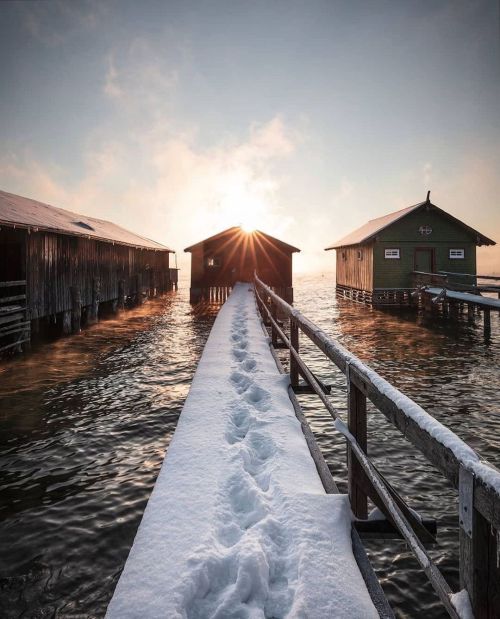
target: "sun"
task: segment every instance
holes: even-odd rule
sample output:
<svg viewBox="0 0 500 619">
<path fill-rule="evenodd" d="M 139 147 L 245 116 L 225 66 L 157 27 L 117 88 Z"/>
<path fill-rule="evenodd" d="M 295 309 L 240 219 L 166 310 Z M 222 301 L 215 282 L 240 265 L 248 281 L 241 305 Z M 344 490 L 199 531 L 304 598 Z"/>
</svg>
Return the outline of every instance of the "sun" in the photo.
<svg viewBox="0 0 500 619">
<path fill-rule="evenodd" d="M 255 226 L 252 222 L 248 221 L 244 221 L 246 222 L 242 222 L 241 227 L 244 232 L 248 234 L 249 234 L 255 231 Z"/>
</svg>

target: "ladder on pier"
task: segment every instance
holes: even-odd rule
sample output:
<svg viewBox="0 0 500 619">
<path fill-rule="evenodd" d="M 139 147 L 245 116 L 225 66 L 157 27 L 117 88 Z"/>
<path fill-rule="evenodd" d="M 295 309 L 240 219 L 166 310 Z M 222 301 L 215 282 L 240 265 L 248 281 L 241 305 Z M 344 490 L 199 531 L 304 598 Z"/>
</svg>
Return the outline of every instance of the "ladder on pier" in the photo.
<svg viewBox="0 0 500 619">
<path fill-rule="evenodd" d="M 22 346 L 30 342 L 31 334 L 30 323 L 27 304 L 27 295 L 26 291 L 27 285 L 26 280 L 16 280 L 14 281 L 6 281 L 0 282 L 0 353 L 7 351 L 20 351 Z"/>
</svg>

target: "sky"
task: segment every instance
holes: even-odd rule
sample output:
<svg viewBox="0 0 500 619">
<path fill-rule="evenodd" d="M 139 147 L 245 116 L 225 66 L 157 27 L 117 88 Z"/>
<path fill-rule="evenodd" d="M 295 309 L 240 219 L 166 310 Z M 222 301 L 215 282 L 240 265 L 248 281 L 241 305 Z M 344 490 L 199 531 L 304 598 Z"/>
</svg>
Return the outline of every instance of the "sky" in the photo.
<svg viewBox="0 0 500 619">
<path fill-rule="evenodd" d="M 4 2 L 0 2 L 0 184 L 2 189 L 85 214 L 111 220 L 177 250 L 180 268 L 190 268 L 183 248 L 233 225 L 253 226 L 302 249 L 294 258 L 296 272 L 332 271 L 334 256 L 323 249 L 367 220 L 424 200 L 430 188 L 432 202 L 500 243 L 500 90 L 499 3 L 495 0 L 244 1 L 177 2 L 144 0 Z M 500 247 L 478 249 L 479 271 L 500 274 Z"/>
</svg>

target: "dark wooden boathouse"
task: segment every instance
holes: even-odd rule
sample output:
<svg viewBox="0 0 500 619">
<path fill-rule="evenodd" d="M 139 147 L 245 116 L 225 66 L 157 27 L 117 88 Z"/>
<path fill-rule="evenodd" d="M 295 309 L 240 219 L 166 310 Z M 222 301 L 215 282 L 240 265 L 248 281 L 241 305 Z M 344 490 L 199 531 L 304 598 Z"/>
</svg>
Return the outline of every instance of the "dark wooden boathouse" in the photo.
<svg viewBox="0 0 500 619">
<path fill-rule="evenodd" d="M 417 286 L 419 274 L 431 274 L 441 271 L 456 273 L 476 274 L 476 246 L 494 245 L 495 242 L 430 202 L 430 191 L 426 201 L 369 221 L 361 227 L 325 249 L 336 250 L 336 283 L 337 293 L 352 299 L 375 305 L 407 305 L 412 303 L 412 293 Z"/>
<path fill-rule="evenodd" d="M 110 222 L 78 214 L 0 190 L 0 351 L 17 348 L 30 341 L 31 330 L 37 330 L 47 324 L 54 324 L 66 333 L 79 330 L 82 319 L 87 322 L 96 322 L 102 304 L 108 304 L 111 310 L 117 310 L 130 301 L 141 303 L 144 298 L 170 289 L 177 284 L 177 269 L 169 269 L 169 255 L 172 250 L 156 242 L 140 236 Z"/>
<path fill-rule="evenodd" d="M 289 302 L 293 302 L 292 271 L 292 254 L 301 250 L 258 230 L 247 232 L 238 226 L 230 228 L 204 240 L 188 247 L 183 251 L 191 253 L 191 276 L 190 299 L 193 304 L 202 299 L 217 301 L 223 301 L 235 283 L 239 281 L 253 281 L 254 272 L 257 271 L 261 279 Z"/>
</svg>

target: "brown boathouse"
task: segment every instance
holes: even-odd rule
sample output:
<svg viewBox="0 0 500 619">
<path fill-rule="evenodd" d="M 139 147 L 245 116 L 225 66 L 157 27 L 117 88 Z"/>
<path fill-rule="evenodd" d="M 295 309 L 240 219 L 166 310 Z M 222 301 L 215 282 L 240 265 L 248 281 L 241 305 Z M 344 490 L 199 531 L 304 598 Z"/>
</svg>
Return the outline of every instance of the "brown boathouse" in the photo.
<svg viewBox="0 0 500 619">
<path fill-rule="evenodd" d="M 239 281 L 252 281 L 256 270 L 261 279 L 289 302 L 293 302 L 292 273 L 292 257 L 299 249 L 258 230 L 247 232 L 240 227 L 233 227 L 188 247 L 183 251 L 191 253 L 191 277 L 190 300 L 195 303 L 202 299 L 217 301 L 224 301 L 234 284 Z"/>
<path fill-rule="evenodd" d="M 495 245 L 493 241 L 430 202 L 430 191 L 426 201 L 369 221 L 361 227 L 325 249 L 336 250 L 336 282 L 337 294 L 374 305 L 406 305 L 412 302 L 411 294 L 416 288 L 419 276 L 443 272 L 476 275 L 476 246 Z"/>
<path fill-rule="evenodd" d="M 123 307 L 127 301 L 141 303 L 144 298 L 172 288 L 177 283 L 177 269 L 169 269 L 169 255 L 172 250 L 156 242 L 140 236 L 110 222 L 78 214 L 24 197 L 0 191 L 0 351 L 17 348 L 30 341 L 31 329 L 36 330 L 50 324 L 67 333 L 79 330 L 82 319 L 87 322 L 97 321 L 101 304 L 107 304 L 113 310 Z"/>
</svg>

